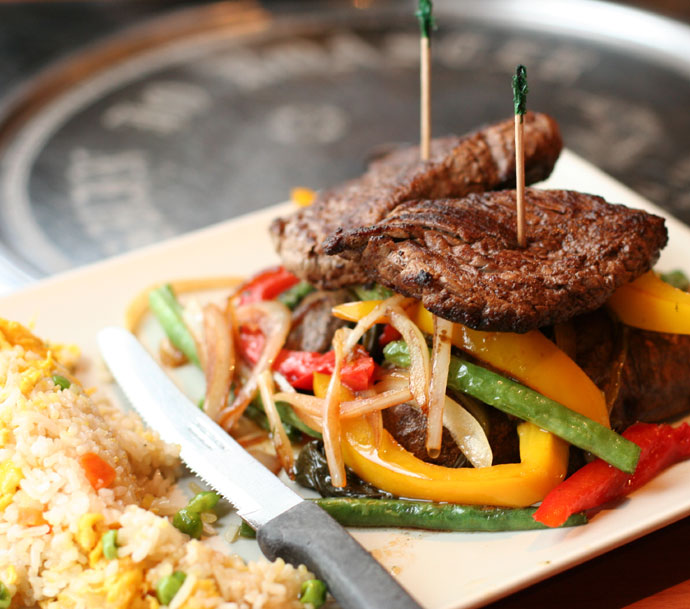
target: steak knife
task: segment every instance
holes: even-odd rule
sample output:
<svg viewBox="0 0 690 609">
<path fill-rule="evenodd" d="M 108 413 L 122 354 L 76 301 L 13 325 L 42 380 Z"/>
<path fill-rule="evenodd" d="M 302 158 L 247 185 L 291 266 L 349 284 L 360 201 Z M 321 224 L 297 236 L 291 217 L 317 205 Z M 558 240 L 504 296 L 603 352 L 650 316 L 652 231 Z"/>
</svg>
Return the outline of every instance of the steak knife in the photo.
<svg viewBox="0 0 690 609">
<path fill-rule="evenodd" d="M 184 395 L 132 334 L 123 328 L 107 327 L 98 334 L 98 342 L 101 353 L 108 367 L 127 398 L 149 426 L 158 433 L 163 440 L 181 447 L 180 457 L 190 469 L 235 506 L 239 514 L 257 530 L 257 539 L 262 552 L 271 560 L 280 557 L 294 565 L 304 564 L 327 584 L 329 590 L 343 609 L 381 609 L 387 607 L 399 609 L 421 609 L 419 605 L 373 557 L 339 524 L 317 505 L 303 499 L 248 453 L 237 442 Z"/>
</svg>

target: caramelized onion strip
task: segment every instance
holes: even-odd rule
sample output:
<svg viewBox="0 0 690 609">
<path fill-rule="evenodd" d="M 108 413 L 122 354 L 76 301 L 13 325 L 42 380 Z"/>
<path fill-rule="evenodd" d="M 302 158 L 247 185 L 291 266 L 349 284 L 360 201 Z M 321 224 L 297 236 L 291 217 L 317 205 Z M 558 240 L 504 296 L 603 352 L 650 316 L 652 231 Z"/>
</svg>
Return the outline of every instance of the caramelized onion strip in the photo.
<svg viewBox="0 0 690 609">
<path fill-rule="evenodd" d="M 272 442 L 279 460 L 284 471 L 292 478 L 294 478 L 294 455 L 292 447 L 275 404 L 274 398 L 273 381 L 270 370 L 264 370 L 258 377 L 258 385 L 265 413 L 268 419 L 271 431 Z"/>
<path fill-rule="evenodd" d="M 337 330 L 333 339 L 333 345 L 335 357 L 334 368 L 329 383 L 323 407 L 322 421 L 324 449 L 333 486 L 340 489 L 346 485 L 346 477 L 345 468 L 340 441 L 341 428 L 340 423 L 340 380 L 342 367 L 345 359 L 345 344 L 347 340 L 348 329 L 342 328 Z"/>
<path fill-rule="evenodd" d="M 398 307 L 387 307 L 386 313 L 391 324 L 402 336 L 408 346 L 410 357 L 409 387 L 418 406 L 426 411 L 428 404 L 428 394 L 431 374 L 429 352 L 425 339 L 420 329 L 410 320 L 405 311 Z"/>
<path fill-rule="evenodd" d="M 401 295 L 395 295 L 383 301 L 378 305 L 369 313 L 359 320 L 349 335 L 345 347 L 345 352 L 349 353 L 364 335 L 367 330 L 386 319 L 387 315 L 387 311 L 389 307 L 402 305 L 406 300 L 410 300 Z"/>
<path fill-rule="evenodd" d="M 224 312 L 214 304 L 206 304 L 203 309 L 203 352 L 204 371 L 206 382 L 206 391 L 203 409 L 209 417 L 215 420 L 222 408 L 226 405 L 234 373 L 235 363 L 235 352 L 231 329 Z"/>
<path fill-rule="evenodd" d="M 235 308 L 235 315 L 236 323 L 240 325 L 252 323 L 258 325 L 266 340 L 262 353 L 246 381 L 236 395 L 233 403 L 222 410 L 218 419 L 219 424 L 227 430 L 231 429 L 258 391 L 258 377 L 264 370 L 269 370 L 284 344 L 290 329 L 291 321 L 291 314 L 288 308 L 276 301 L 262 301 Z"/>
<path fill-rule="evenodd" d="M 412 399 L 412 395 L 407 386 L 387 391 L 368 397 L 345 401 L 340 403 L 340 418 L 351 418 L 383 410 L 396 405 L 408 402 Z M 274 396 L 276 401 L 285 402 L 291 405 L 300 416 L 305 415 L 318 421 L 318 429 L 321 429 L 321 415 L 323 411 L 323 399 L 308 395 L 289 392 L 281 392 Z"/>
<path fill-rule="evenodd" d="M 447 380 L 450 362 L 451 348 L 452 322 L 434 315 L 434 330 L 431 363 L 431 378 L 429 388 L 429 396 L 426 435 L 426 446 L 427 454 L 432 458 L 437 458 L 440 453 L 442 440 L 444 407 L 446 394 Z"/>
</svg>

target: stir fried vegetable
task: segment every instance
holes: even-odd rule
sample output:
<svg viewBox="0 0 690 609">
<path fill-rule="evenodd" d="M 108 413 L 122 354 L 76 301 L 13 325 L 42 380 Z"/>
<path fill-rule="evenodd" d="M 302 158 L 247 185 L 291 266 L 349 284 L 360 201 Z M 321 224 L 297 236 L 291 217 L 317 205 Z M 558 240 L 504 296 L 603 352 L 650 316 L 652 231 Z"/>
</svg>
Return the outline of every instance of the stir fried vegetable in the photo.
<svg viewBox="0 0 690 609">
<path fill-rule="evenodd" d="M 362 479 L 398 496 L 477 505 L 528 506 L 540 500 L 565 477 L 568 459 L 568 447 L 564 442 L 528 423 L 519 426 L 521 463 L 499 465 L 482 468 L 447 468 L 424 462 L 402 448 L 385 429 L 376 429 L 364 417 L 343 419 L 341 440 L 345 461 Z M 323 383 L 315 383 L 315 394 L 323 396 Z"/>
<path fill-rule="evenodd" d="M 640 452 L 639 447 L 602 425 L 549 399 L 526 387 L 493 372 L 453 356 L 450 365 L 448 383 L 453 389 L 466 393 L 506 413 L 530 422 L 557 435 L 570 443 L 594 454 L 623 471 L 630 473 L 634 471 Z M 384 352 L 387 360 L 399 366 L 408 366 L 409 358 L 405 343 L 398 341 L 385 346 Z"/>
<path fill-rule="evenodd" d="M 485 332 L 473 330 L 459 324 L 454 324 L 451 340 L 453 345 L 531 388 L 543 395 L 605 426 L 610 426 L 606 404 L 601 392 L 580 367 L 540 332 L 535 330 L 524 334 L 504 332 Z M 361 319 L 380 303 L 371 301 L 344 304 L 334 308 L 333 312 L 337 317 L 354 321 Z M 433 316 L 418 303 L 410 309 L 410 315 L 420 329 L 428 335 L 433 334 Z"/>
<path fill-rule="evenodd" d="M 416 528 L 428 530 L 473 532 L 530 530 L 547 528 L 532 517 L 537 508 L 492 508 L 444 503 L 435 503 L 394 499 L 375 499 L 323 498 L 315 501 L 343 526 L 361 527 L 391 527 Z M 577 526 L 588 522 L 584 514 L 576 514 L 569 517 L 561 526 Z"/>
<path fill-rule="evenodd" d="M 332 350 L 322 353 L 284 349 L 294 309 L 314 288 L 280 266 L 258 274 L 235 290 L 224 310 L 211 304 L 203 309 L 203 324 L 194 322 L 193 333 L 186 327 L 183 309 L 169 285 L 151 291 L 149 304 L 173 345 L 204 370 L 207 388 L 204 409 L 229 431 L 244 413 L 269 429 L 283 469 L 302 484 L 334 497 L 319 503 L 347 526 L 405 526 L 449 530 L 512 530 L 580 524 L 586 520 L 580 512 L 617 497 L 642 484 L 667 465 L 690 455 L 690 431 L 687 425 L 670 432 L 665 426 L 633 427 L 621 436 L 611 431 L 605 397 L 573 359 L 577 340 L 572 327 L 566 323 L 554 328 L 555 343 L 538 331 L 521 334 L 477 331 L 435 317 L 419 303 L 375 284 L 352 288 L 361 301 L 335 307 L 333 314 L 357 325 L 337 331 Z M 679 274 L 663 278 L 682 288 L 673 287 L 651 272 L 617 291 L 609 305 L 625 324 L 658 331 L 690 334 L 690 295 L 686 291 L 688 280 Z M 443 467 L 424 462 L 403 448 L 383 426 L 381 411 L 406 402 L 426 415 L 426 452 L 432 459 L 440 453 L 443 429 L 447 429 L 473 467 Z M 479 407 L 466 409 L 446 394 L 449 389 L 460 401 L 475 399 L 526 422 L 519 425 L 520 462 L 495 465 Z M 203 512 L 213 509 L 213 494 L 196 497 L 173 517 L 174 525 L 194 537 L 201 537 Z M 568 463 L 568 443 L 601 457 L 564 482 Z M 290 441 L 302 440 L 303 434 L 324 440 L 325 451 L 318 442 L 306 446 L 295 464 Z M 451 345 L 483 363 L 486 368 L 451 354 Z M 395 495 L 460 505 L 396 500 Z M 108 553 L 117 555 L 115 535 L 108 534 Z M 382 355 L 395 369 L 376 366 Z M 545 499 L 540 509 L 521 509 Z M 234 396 L 228 404 L 228 392 L 233 381 Z M 492 509 L 473 507 L 481 505 L 505 506 Z"/>
<path fill-rule="evenodd" d="M 660 276 L 662 280 L 676 288 L 687 292 L 690 288 L 690 279 L 683 271 L 679 270 L 674 270 L 667 273 L 661 273 Z"/>
<path fill-rule="evenodd" d="M 641 457 L 633 475 L 626 474 L 612 467 L 600 459 L 592 462 L 582 468 L 548 494 L 534 516 L 535 520 L 549 526 L 558 526 L 575 512 L 596 508 L 609 502 L 627 495 L 645 484 L 665 468 L 679 461 L 690 457 L 690 427 L 687 423 L 675 428 L 668 425 L 657 425 L 638 423 L 625 431 L 622 435 L 641 448 Z"/>
<path fill-rule="evenodd" d="M 312 285 L 305 281 L 301 281 L 295 285 L 278 295 L 276 299 L 293 311 L 307 295 L 316 290 Z"/>
<path fill-rule="evenodd" d="M 362 480 L 350 468 L 346 468 L 347 483 L 345 487 L 336 487 L 332 485 L 322 442 L 312 441 L 305 445 L 300 452 L 296 464 L 296 480 L 301 486 L 315 490 L 324 497 L 393 498 L 392 494 L 382 490 Z"/>
<path fill-rule="evenodd" d="M 690 294 L 667 283 L 653 272 L 650 271 L 631 283 L 621 287 L 610 298 L 608 305 L 621 320 L 624 324 L 647 330 L 677 334 L 690 334 Z"/>
<path fill-rule="evenodd" d="M 158 320 L 172 344 L 184 354 L 191 363 L 201 366 L 194 338 L 184 322 L 182 316 L 182 308 L 169 284 L 153 290 L 149 294 L 149 303 L 151 310 Z"/>
<path fill-rule="evenodd" d="M 262 272 L 255 276 L 247 282 L 243 286 L 239 293 L 239 304 L 242 305 L 271 300 L 278 296 L 299 283 L 299 279 L 293 274 L 282 267 L 276 267 Z"/>
</svg>

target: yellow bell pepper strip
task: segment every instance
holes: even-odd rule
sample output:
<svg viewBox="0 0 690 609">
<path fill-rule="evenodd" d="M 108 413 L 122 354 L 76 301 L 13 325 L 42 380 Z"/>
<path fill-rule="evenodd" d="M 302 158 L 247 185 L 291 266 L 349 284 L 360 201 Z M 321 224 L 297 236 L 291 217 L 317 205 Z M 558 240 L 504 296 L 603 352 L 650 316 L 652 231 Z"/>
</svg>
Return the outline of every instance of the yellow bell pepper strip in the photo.
<svg viewBox="0 0 690 609">
<path fill-rule="evenodd" d="M 632 282 L 621 287 L 612 295 L 607 304 L 610 309 L 617 315 L 624 324 L 646 330 L 677 334 L 690 334 L 690 294 L 667 283 L 651 271 Z"/>
<path fill-rule="evenodd" d="M 567 443 L 529 423 L 522 423 L 518 428 L 521 463 L 504 464 L 483 468 L 448 468 L 427 463 L 419 459 L 401 447 L 385 428 L 377 446 L 374 433 L 365 418 L 341 419 L 341 438 L 343 454 L 346 464 L 364 480 L 396 495 L 410 498 L 478 505 L 491 505 L 511 507 L 525 507 L 539 501 L 566 476 L 568 461 L 568 447 Z M 314 375 L 314 392 L 317 397 L 323 397 L 327 388 L 328 375 Z M 340 398 L 353 399 L 346 391 Z"/>
<path fill-rule="evenodd" d="M 605 426 L 610 427 L 608 412 L 603 394 L 577 364 L 538 330 L 520 334 L 505 332 L 488 332 L 473 330 L 459 324 L 453 324 L 452 344 L 545 396 Z M 381 301 L 363 301 L 340 305 L 333 309 L 333 314 L 337 317 L 351 321 L 358 321 L 374 308 Z M 412 319 L 424 333 L 433 334 L 433 315 L 419 304 L 409 311 Z"/>
</svg>

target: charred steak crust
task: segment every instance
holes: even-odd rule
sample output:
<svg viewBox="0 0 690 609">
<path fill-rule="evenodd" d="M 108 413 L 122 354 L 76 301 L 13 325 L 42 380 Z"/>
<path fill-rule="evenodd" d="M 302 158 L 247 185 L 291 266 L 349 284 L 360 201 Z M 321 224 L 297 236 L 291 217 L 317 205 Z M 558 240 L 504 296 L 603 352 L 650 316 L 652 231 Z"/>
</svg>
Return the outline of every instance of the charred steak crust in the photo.
<svg viewBox="0 0 690 609">
<path fill-rule="evenodd" d="M 368 281 L 367 275 L 356 262 L 339 256 L 327 256 L 321 246 L 329 235 L 339 229 L 347 231 L 378 222 L 403 202 L 414 199 L 458 198 L 474 192 L 513 187 L 515 177 L 513 119 L 489 126 L 466 136 L 437 139 L 432 142 L 430 161 L 419 161 L 419 149 L 415 147 L 399 150 L 371 164 L 363 176 L 321 194 L 312 205 L 284 218 L 277 218 L 270 227 L 272 238 L 285 267 L 300 277 L 318 287 L 330 289 Z M 547 115 L 528 113 L 525 117 L 525 162 L 527 183 L 544 180 L 550 174 L 562 148 L 562 142 L 557 123 Z"/>
<path fill-rule="evenodd" d="M 323 245 L 326 252 L 346 256 L 365 269 L 370 278 L 400 293 L 422 300 L 426 308 L 444 318 L 481 330 L 523 332 L 565 320 L 600 307 L 620 285 L 631 281 L 651 268 L 668 238 L 663 218 L 619 205 L 609 204 L 601 197 L 569 191 L 526 189 L 527 248 L 521 250 L 516 244 L 515 191 L 503 191 L 469 195 L 463 199 L 410 201 L 400 205 L 379 222 L 369 227 L 340 232 Z"/>
</svg>

